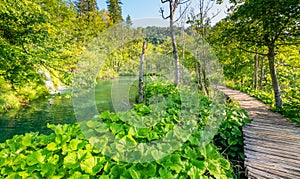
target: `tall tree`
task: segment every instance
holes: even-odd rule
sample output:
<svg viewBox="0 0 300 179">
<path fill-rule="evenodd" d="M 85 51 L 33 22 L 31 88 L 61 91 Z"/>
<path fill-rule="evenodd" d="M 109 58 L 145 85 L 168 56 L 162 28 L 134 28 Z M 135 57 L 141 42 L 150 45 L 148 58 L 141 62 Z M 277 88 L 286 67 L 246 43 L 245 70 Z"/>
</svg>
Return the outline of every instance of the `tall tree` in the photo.
<svg viewBox="0 0 300 179">
<path fill-rule="evenodd" d="M 75 3 L 77 11 L 80 15 L 85 15 L 89 12 L 91 12 L 97 10 L 98 10 L 96 0 L 77 0 Z"/>
<path fill-rule="evenodd" d="M 140 103 L 144 101 L 144 95 L 143 84 L 144 68 L 144 61 L 145 51 L 147 46 L 147 42 L 145 41 L 143 42 L 142 53 L 140 58 L 140 62 L 139 77 L 139 90 L 138 99 L 138 103 Z"/>
<path fill-rule="evenodd" d="M 175 78 L 174 83 L 176 86 L 179 85 L 180 80 L 179 79 L 180 75 L 180 71 L 179 56 L 177 45 L 175 35 L 174 25 L 182 16 L 185 12 L 188 6 L 186 7 L 184 11 L 180 14 L 178 19 L 175 19 L 175 15 L 177 8 L 181 5 L 190 3 L 190 0 L 161 0 L 161 3 L 168 3 L 169 9 L 169 15 L 167 16 L 165 16 L 163 8 L 160 9 L 160 13 L 161 13 L 163 19 L 169 19 L 171 36 L 172 41 L 173 53 L 174 57 L 175 73 Z"/>
<path fill-rule="evenodd" d="M 282 102 L 279 83 L 277 77 L 275 62 L 276 51 L 282 44 L 286 44 L 286 41 L 294 39 L 299 35 L 300 4 L 298 0 L 281 1 L 275 0 L 249 0 L 244 3 L 240 5 L 230 18 L 234 21 L 234 28 L 232 34 L 241 42 L 248 46 L 257 47 L 263 47 L 267 49 L 267 53 L 261 55 L 267 56 L 269 64 L 269 68 L 272 80 L 272 85 L 274 93 L 274 97 L 276 102 L 276 107 L 282 108 Z"/>
<path fill-rule="evenodd" d="M 125 25 L 126 23 L 126 26 L 130 27 L 131 25 L 132 27 L 133 23 L 129 14 L 126 18 Z"/>
<path fill-rule="evenodd" d="M 108 0 L 106 1 L 108 8 L 108 10 L 110 14 L 110 18 L 111 18 L 113 23 L 118 23 L 123 21 L 122 14 L 122 7 L 121 9 L 122 2 L 119 0 Z"/>
<path fill-rule="evenodd" d="M 201 38 L 201 48 L 200 59 L 195 59 L 198 60 L 194 63 L 198 66 L 195 67 L 199 69 L 197 70 L 196 70 L 198 78 L 199 83 L 203 90 L 206 95 L 209 96 L 209 91 L 208 89 L 209 85 L 206 72 L 207 68 L 207 63 L 205 47 L 204 48 L 205 41 L 206 35 L 207 37 L 207 32 L 210 27 L 210 23 L 212 19 L 216 17 L 219 13 L 220 12 L 218 12 L 214 14 L 210 14 L 210 12 L 214 6 L 217 2 L 214 0 L 200 0 L 198 1 L 199 9 L 198 14 L 195 14 L 193 8 L 191 11 L 188 22 L 189 23 L 191 24 L 193 29 L 197 31 Z"/>
</svg>

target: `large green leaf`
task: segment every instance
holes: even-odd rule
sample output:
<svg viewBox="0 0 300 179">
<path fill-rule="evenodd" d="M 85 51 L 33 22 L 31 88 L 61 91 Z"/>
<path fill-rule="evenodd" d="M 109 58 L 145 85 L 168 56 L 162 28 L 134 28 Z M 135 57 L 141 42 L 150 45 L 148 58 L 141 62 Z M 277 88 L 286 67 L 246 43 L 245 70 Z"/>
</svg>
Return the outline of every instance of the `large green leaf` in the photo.
<svg viewBox="0 0 300 179">
<path fill-rule="evenodd" d="M 160 168 L 159 171 L 159 176 L 164 179 L 174 179 L 174 177 L 171 172 L 172 171 L 167 170 L 169 169 L 164 168 Z"/>
<path fill-rule="evenodd" d="M 94 175 L 100 171 L 102 167 L 102 164 L 98 162 L 97 158 L 93 156 L 92 155 L 91 153 L 87 153 L 86 157 L 85 158 L 81 163 L 80 161 L 80 167 L 82 170 L 83 171 L 91 175 Z M 98 167 L 95 166 L 99 165 L 98 166 Z"/>
<path fill-rule="evenodd" d="M 50 163 L 46 163 L 42 165 L 41 168 L 41 175 L 44 177 L 49 178 L 53 178 L 51 177 L 55 174 L 55 170 L 57 166 Z"/>
<path fill-rule="evenodd" d="M 47 157 L 43 155 L 41 151 L 42 150 L 39 150 L 32 153 L 32 154 L 27 157 L 26 162 L 29 166 L 32 166 L 36 164 L 44 164 L 45 162 L 45 157 Z"/>
<path fill-rule="evenodd" d="M 54 151 L 58 149 L 56 143 L 52 142 L 48 144 L 46 148 L 48 149 L 46 150 L 53 151 Z"/>
<path fill-rule="evenodd" d="M 77 158 L 77 154 L 74 152 L 70 152 L 64 159 L 64 165 L 68 168 L 77 168 L 79 164 L 78 163 Z"/>
<path fill-rule="evenodd" d="M 31 144 L 32 137 L 31 134 L 25 134 L 25 135 L 22 140 L 22 144 L 25 146 L 31 146 L 32 142 Z"/>
<path fill-rule="evenodd" d="M 137 171 L 135 167 L 131 167 L 130 169 L 129 167 L 129 172 L 132 178 L 133 179 L 140 179 L 141 177 L 141 176 L 138 170 Z"/>
<path fill-rule="evenodd" d="M 111 130 L 113 134 L 117 134 L 119 132 L 123 130 L 123 126 L 124 125 L 120 124 L 114 122 L 110 124 L 110 130 Z"/>
</svg>

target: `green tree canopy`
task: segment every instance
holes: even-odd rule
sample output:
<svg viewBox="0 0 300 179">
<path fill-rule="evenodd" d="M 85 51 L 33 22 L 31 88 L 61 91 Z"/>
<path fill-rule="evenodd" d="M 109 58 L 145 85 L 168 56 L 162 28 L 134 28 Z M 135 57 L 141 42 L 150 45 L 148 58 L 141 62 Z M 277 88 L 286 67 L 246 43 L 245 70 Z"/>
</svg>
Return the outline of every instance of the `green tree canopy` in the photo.
<svg viewBox="0 0 300 179">
<path fill-rule="evenodd" d="M 90 12 L 94 11 L 98 9 L 97 6 L 97 4 L 95 0 L 77 0 L 75 3 L 77 10 L 77 11 L 80 15 L 84 15 L 88 13 L 89 12 Z"/>
<path fill-rule="evenodd" d="M 107 4 L 109 13 L 113 23 L 117 23 L 123 21 L 122 14 L 122 7 L 121 9 L 122 2 L 118 0 L 107 0 L 106 2 Z"/>
<path fill-rule="evenodd" d="M 282 107 L 282 103 L 279 85 L 276 72 L 275 61 L 276 52 L 280 45 L 293 41 L 298 38 L 299 32 L 300 5 L 298 0 L 281 1 L 275 0 L 248 0 L 239 5 L 231 16 L 230 19 L 234 25 L 227 31 L 229 36 L 228 40 L 233 41 L 237 41 L 248 49 L 252 47 L 265 48 L 267 52 L 260 54 L 268 57 L 270 74 L 272 79 L 272 84 L 276 103 L 276 107 L 280 108 Z"/>
<path fill-rule="evenodd" d="M 126 18 L 125 24 L 128 26 L 132 26 L 133 24 L 133 23 L 131 19 L 130 15 L 129 14 Z"/>
</svg>

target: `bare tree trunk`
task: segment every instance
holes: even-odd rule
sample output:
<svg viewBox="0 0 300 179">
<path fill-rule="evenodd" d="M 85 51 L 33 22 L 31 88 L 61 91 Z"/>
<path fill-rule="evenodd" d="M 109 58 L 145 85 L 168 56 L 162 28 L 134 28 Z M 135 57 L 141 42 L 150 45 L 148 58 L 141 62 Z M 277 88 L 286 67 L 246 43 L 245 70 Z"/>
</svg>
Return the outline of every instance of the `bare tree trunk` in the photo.
<svg viewBox="0 0 300 179">
<path fill-rule="evenodd" d="M 206 71 L 203 67 L 202 69 L 202 72 L 204 84 L 203 83 L 205 94 L 205 95 L 209 97 L 210 94 L 209 93 L 208 85 L 209 87 L 208 79 L 206 75 Z"/>
<path fill-rule="evenodd" d="M 202 75 L 201 70 L 202 68 L 200 63 L 198 61 L 198 63 L 197 67 L 198 65 L 197 69 L 198 73 L 197 71 L 198 75 L 198 83 L 199 83 L 201 87 L 201 91 L 202 89 L 205 93 L 205 85 L 204 84 Z"/>
<path fill-rule="evenodd" d="M 144 101 L 144 97 L 143 84 L 144 68 L 144 57 L 145 51 L 147 44 L 147 42 L 145 41 L 143 42 L 142 53 L 140 59 L 140 64 L 139 79 L 139 88 L 138 103 L 140 103 Z"/>
<path fill-rule="evenodd" d="M 200 61 L 198 60 L 199 54 L 200 53 L 196 52 L 196 57 L 198 58 L 195 58 L 195 63 L 194 61 L 195 66 L 195 70 L 197 82 L 198 86 L 202 88 L 200 89 L 205 92 L 205 86 L 202 79 L 202 74 L 201 69 L 202 69 Z"/>
<path fill-rule="evenodd" d="M 204 29 L 203 27 L 202 38 L 202 57 L 203 61 L 202 68 L 202 75 L 204 83 L 203 85 L 204 87 L 203 89 L 206 96 L 209 96 L 209 92 L 208 87 L 209 85 L 206 73 L 206 55 L 204 44 L 205 46 L 204 39 Z"/>
<path fill-rule="evenodd" d="M 179 58 L 177 46 L 175 35 L 174 26 L 174 14 L 172 5 L 170 3 L 170 13 L 171 11 L 170 20 L 170 27 L 172 43 L 174 59 L 175 71 L 175 78 L 174 82 L 175 86 L 178 86 L 179 84 L 179 79 L 180 75 L 179 68 L 180 68 L 179 63 Z M 172 1 L 169 2 L 172 3 Z"/>
<path fill-rule="evenodd" d="M 179 19 L 175 20 L 175 13 L 178 6 L 189 3 L 192 0 L 161 0 L 161 3 L 168 3 L 169 5 L 169 16 L 165 17 L 163 8 L 160 9 L 160 13 L 161 13 L 163 19 L 170 19 L 170 28 L 172 43 L 174 59 L 175 73 L 174 85 L 178 86 L 180 82 L 179 77 L 180 79 L 180 70 L 179 57 L 179 53 L 177 47 L 176 41 L 174 27 L 174 23 Z M 182 16 L 186 10 L 187 10 L 188 6 L 187 6 L 184 11 L 183 13 L 181 13 L 179 18 L 182 18 Z"/>
<path fill-rule="evenodd" d="M 182 63 L 185 59 L 185 36 L 184 32 L 185 34 L 184 29 L 184 24 L 182 24 L 181 31 L 182 45 L 183 43 L 182 48 Z M 184 79 L 184 70 L 182 70 L 184 69 L 180 70 L 181 79 Z M 185 17 L 184 20 L 185 22 Z"/>
<path fill-rule="evenodd" d="M 260 85 L 260 89 L 261 91 L 263 87 L 264 73 L 264 56 L 262 56 L 261 59 L 260 74 L 260 82 L 259 87 Z"/>
<path fill-rule="evenodd" d="M 254 89 L 257 89 L 258 87 L 258 75 L 259 61 L 258 55 L 256 52 L 254 59 L 254 78 L 253 85 Z M 257 53 L 257 50 L 256 51 Z"/>
<path fill-rule="evenodd" d="M 279 83 L 277 77 L 276 69 L 275 64 L 275 51 L 274 46 L 269 46 L 268 49 L 269 50 L 268 55 L 269 67 L 272 80 L 272 83 L 274 94 L 276 105 L 277 108 L 282 108 L 282 101 L 280 92 Z"/>
</svg>

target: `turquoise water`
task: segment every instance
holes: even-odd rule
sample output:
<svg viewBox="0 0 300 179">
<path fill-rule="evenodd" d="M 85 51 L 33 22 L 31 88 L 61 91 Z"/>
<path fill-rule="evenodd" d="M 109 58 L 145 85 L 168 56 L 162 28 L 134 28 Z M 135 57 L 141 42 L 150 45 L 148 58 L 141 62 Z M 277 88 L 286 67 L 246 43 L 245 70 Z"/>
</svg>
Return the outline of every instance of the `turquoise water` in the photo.
<svg viewBox="0 0 300 179">
<path fill-rule="evenodd" d="M 7 112 L 0 115 L 0 142 L 4 142 L 5 140 L 13 137 L 13 135 L 19 134 L 23 134 L 29 132 L 39 132 L 43 134 L 48 134 L 52 132 L 51 130 L 47 128 L 47 123 L 56 124 L 71 124 L 77 122 L 74 112 L 73 104 L 70 95 L 56 95 L 43 99 L 39 99 L 29 103 L 28 106 L 24 106 L 18 110 L 11 110 Z M 120 104 L 124 103 L 128 100 L 131 106 L 135 98 L 133 94 L 136 90 L 136 86 L 132 84 L 132 77 L 122 77 L 117 79 L 111 80 L 99 81 L 95 89 L 95 95 L 96 105 L 99 112 L 107 110 L 114 112 L 115 110 L 120 111 Z M 131 92 L 130 94 L 127 87 L 130 87 Z M 131 96 L 131 99 L 129 100 L 128 96 Z"/>
</svg>

